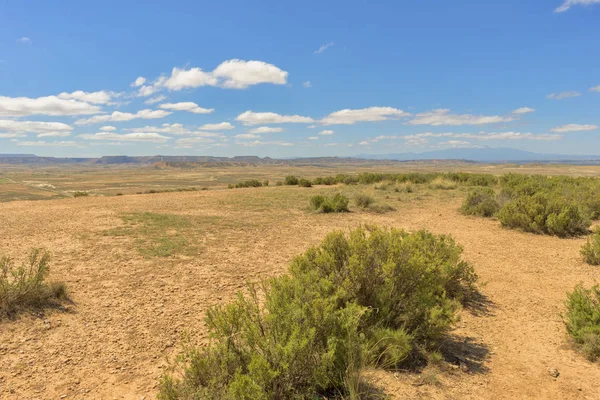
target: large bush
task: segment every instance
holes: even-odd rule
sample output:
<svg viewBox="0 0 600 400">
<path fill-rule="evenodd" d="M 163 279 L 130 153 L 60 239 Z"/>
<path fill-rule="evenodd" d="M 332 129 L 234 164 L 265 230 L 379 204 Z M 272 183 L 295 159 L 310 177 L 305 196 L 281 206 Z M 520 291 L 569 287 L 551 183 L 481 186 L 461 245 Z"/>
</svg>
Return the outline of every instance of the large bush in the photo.
<svg viewBox="0 0 600 400">
<path fill-rule="evenodd" d="M 49 284 L 46 280 L 49 272 L 50 253 L 39 249 L 32 249 L 27 262 L 17 267 L 10 257 L 0 257 L 0 320 L 4 317 L 11 317 L 22 311 L 50 307 L 67 298 L 66 286 L 62 283 L 53 282 Z"/>
<path fill-rule="evenodd" d="M 579 285 L 573 292 L 568 294 L 566 305 L 567 313 L 566 311 L 565 321 L 568 332 L 574 341 L 581 349 L 587 358 L 593 361 L 600 357 L 600 286 L 597 285 L 588 290 Z"/>
<path fill-rule="evenodd" d="M 463 203 L 461 208 L 461 212 L 466 215 L 475 215 L 485 217 L 492 217 L 499 211 L 500 205 L 497 200 L 494 190 L 488 187 L 474 188 L 468 193 L 467 197 Z"/>
<path fill-rule="evenodd" d="M 548 234 L 563 237 L 580 235 L 588 231 L 591 221 L 580 206 L 554 193 L 545 193 L 541 192 L 530 196 L 520 196 L 504 205 L 498 214 L 498 218 L 503 226 L 510 228 L 541 234 Z"/>
<path fill-rule="evenodd" d="M 597 228 L 594 232 L 588 239 L 588 240 L 581 249 L 581 253 L 584 259 L 588 264 L 595 265 L 600 265 L 600 228 Z"/>
<path fill-rule="evenodd" d="M 295 399 L 328 398 L 346 395 L 359 377 L 361 368 L 367 365 L 393 369 L 414 359 L 410 357 L 420 351 L 437 346 L 456 320 L 460 302 L 472 293 L 476 277 L 471 266 L 461 260 L 461 249 L 450 237 L 433 235 L 424 231 L 411 234 L 397 230 L 388 231 L 376 228 L 360 228 L 346 235 L 338 231 L 328 235 L 320 246 L 310 249 L 291 263 L 289 275 L 271 280 L 262 286 L 262 294 L 251 286 L 248 295 L 241 295 L 229 306 L 212 308 L 205 319 L 213 342 L 207 347 L 187 346 L 176 365 L 182 368 L 162 378 L 159 399 Z"/>
<path fill-rule="evenodd" d="M 318 195 L 311 197 L 310 202 L 310 207 L 319 212 L 326 213 L 332 213 L 349 212 L 348 206 L 349 200 L 348 198 L 338 193 L 331 198 L 322 195 Z"/>
</svg>

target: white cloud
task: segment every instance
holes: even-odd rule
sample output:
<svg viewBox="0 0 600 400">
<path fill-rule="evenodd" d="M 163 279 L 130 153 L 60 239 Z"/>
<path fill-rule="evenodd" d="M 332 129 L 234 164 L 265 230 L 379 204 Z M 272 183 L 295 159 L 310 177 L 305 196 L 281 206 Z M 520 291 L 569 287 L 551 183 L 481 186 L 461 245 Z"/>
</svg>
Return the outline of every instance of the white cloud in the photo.
<svg viewBox="0 0 600 400">
<path fill-rule="evenodd" d="M 320 138 L 316 136 L 312 136 L 307 138 L 309 139 L 307 140 L 317 140 Z"/>
<path fill-rule="evenodd" d="M 19 97 L 12 98 L 10 97 L 0 96 L 0 116 L 17 116 L 40 115 L 58 116 L 87 115 L 100 113 L 101 109 L 97 106 L 84 102 L 72 99 L 62 99 L 56 96 L 51 96 L 35 98 Z"/>
<path fill-rule="evenodd" d="M 139 87 L 145 84 L 147 79 L 141 76 L 140 76 L 129 86 L 134 87 Z"/>
<path fill-rule="evenodd" d="M 211 73 L 215 77 L 220 78 L 219 86 L 227 88 L 243 89 L 255 84 L 268 83 L 282 85 L 287 83 L 288 72 L 284 71 L 273 65 L 260 61 L 247 61 L 236 59 L 223 62 Z"/>
<path fill-rule="evenodd" d="M 419 113 L 411 120 L 407 124 L 416 125 L 430 125 L 434 126 L 449 125 L 459 126 L 460 125 L 479 125 L 513 121 L 515 117 L 507 116 L 479 116 L 468 114 L 449 114 L 450 110 L 448 109 L 436 109 L 429 112 Z"/>
<path fill-rule="evenodd" d="M 172 113 L 167 111 L 161 110 L 155 110 L 146 109 L 138 111 L 136 114 L 131 113 L 115 111 L 112 114 L 95 116 L 87 119 L 82 119 L 75 121 L 75 125 L 87 125 L 97 123 L 112 121 L 127 121 L 135 119 L 151 119 L 162 118 L 171 114 Z"/>
<path fill-rule="evenodd" d="M 26 135 L 22 133 L 0 133 L 0 138 L 16 138 L 25 137 Z"/>
<path fill-rule="evenodd" d="M 536 110 L 532 108 L 526 107 L 521 107 L 523 108 L 519 108 L 513 111 L 512 114 L 520 114 L 518 115 L 535 112 Z"/>
<path fill-rule="evenodd" d="M 180 135 L 186 134 L 190 134 L 192 132 L 187 128 L 185 128 L 182 124 L 178 123 L 170 124 L 166 123 L 159 127 L 147 126 L 143 127 L 135 128 L 128 129 L 129 132 L 149 132 L 164 133 Z"/>
<path fill-rule="evenodd" d="M 474 146 L 472 143 L 465 141 L 449 140 L 451 141 L 441 142 L 437 145 L 440 147 L 463 148 L 467 148 L 478 147 L 480 146 Z"/>
<path fill-rule="evenodd" d="M 573 6 L 580 5 L 587 6 L 595 4 L 600 4 L 600 0 L 566 0 L 561 6 L 557 7 L 554 11 L 558 13 L 564 12 L 568 10 Z"/>
<path fill-rule="evenodd" d="M 196 143 L 214 143 L 214 141 L 215 140 L 206 138 L 200 137 L 195 137 L 191 138 L 187 138 L 179 139 L 175 142 L 179 145 L 188 145 Z"/>
<path fill-rule="evenodd" d="M 37 141 L 25 141 L 21 142 L 19 141 L 15 143 L 20 146 L 24 146 L 47 147 L 69 147 L 78 146 L 77 142 L 71 141 L 57 141 L 53 142 Z"/>
<path fill-rule="evenodd" d="M 43 133 L 63 131 L 70 132 L 73 128 L 66 124 L 58 122 L 27 121 L 11 120 L 0 120 L 0 131 L 5 131 L 25 133 Z"/>
<path fill-rule="evenodd" d="M 156 133 L 142 133 L 144 132 L 134 133 L 120 134 L 109 132 L 99 132 L 94 134 L 83 134 L 77 135 L 81 138 L 88 140 L 107 140 L 119 142 L 150 142 L 161 143 L 166 141 L 171 138 L 164 136 L 160 135 Z"/>
<path fill-rule="evenodd" d="M 254 140 L 256 141 L 248 142 L 237 142 L 237 144 L 248 147 L 252 147 L 269 145 L 278 146 L 282 146 L 287 147 L 292 146 L 295 144 L 289 142 L 277 141 L 271 141 L 265 142 L 258 140 Z"/>
<path fill-rule="evenodd" d="M 304 83 L 302 84 L 304 88 L 311 88 L 312 86 L 311 82 L 309 81 L 304 81 L 306 82 L 302 82 Z"/>
<path fill-rule="evenodd" d="M 239 134 L 234 136 L 235 138 L 242 139 L 259 139 L 260 137 L 260 135 L 249 133 L 245 133 L 247 134 Z"/>
<path fill-rule="evenodd" d="M 144 103 L 149 105 L 157 103 L 164 101 L 167 97 L 168 96 L 163 95 L 159 95 L 145 101 Z"/>
<path fill-rule="evenodd" d="M 334 112 L 323 118 L 320 122 L 321 124 L 326 125 L 344 124 L 348 125 L 360 122 L 370 122 L 381 121 L 400 118 L 407 116 L 411 114 L 398 109 L 390 107 L 368 107 L 370 108 L 358 109 L 346 109 Z"/>
<path fill-rule="evenodd" d="M 26 37 L 22 37 L 18 39 L 17 38 L 17 43 L 26 44 L 32 44 L 32 40 L 30 38 Z"/>
<path fill-rule="evenodd" d="M 58 98 L 65 100 L 78 100 L 84 102 L 96 104 L 109 104 L 112 98 L 118 97 L 118 94 L 113 92 L 109 92 L 102 90 L 103 91 L 91 92 L 77 91 L 70 93 L 64 92 L 59 94 Z"/>
<path fill-rule="evenodd" d="M 581 93 L 580 93 L 576 91 L 568 91 L 570 92 L 553 93 L 546 96 L 547 99 L 561 100 L 564 99 L 576 97 L 581 96 Z"/>
<path fill-rule="evenodd" d="M 323 130 L 318 133 L 318 135 L 333 135 L 334 133 L 334 131 L 332 130 Z"/>
<path fill-rule="evenodd" d="M 159 107 L 162 109 L 174 110 L 181 111 L 185 111 L 197 114 L 208 114 L 214 112 L 214 109 L 208 109 L 200 107 L 194 102 L 180 102 L 178 103 L 169 103 L 161 104 Z"/>
<path fill-rule="evenodd" d="M 323 45 L 318 48 L 320 49 L 315 50 L 314 53 L 316 54 L 320 54 L 327 50 L 327 49 L 335 44 L 334 42 L 330 42 L 328 43 Z"/>
<path fill-rule="evenodd" d="M 231 123 L 227 122 L 220 122 L 222 123 L 211 124 L 207 124 L 203 125 L 198 128 L 200 130 L 210 130 L 208 131 L 217 130 L 230 130 L 235 128 Z"/>
<path fill-rule="evenodd" d="M 99 128 L 100 131 L 107 131 L 105 132 L 115 131 L 117 128 L 113 126 L 104 126 Z"/>
<path fill-rule="evenodd" d="M 561 139 L 562 135 L 550 134 L 538 134 L 515 132 L 494 132 L 490 133 L 482 132 L 474 134 L 475 133 L 453 133 L 449 132 L 445 133 L 434 133 L 429 132 L 425 133 L 422 133 L 401 137 L 406 141 L 422 142 L 423 140 L 427 141 L 427 138 L 447 138 L 481 140 L 485 141 L 492 140 L 543 140 L 548 141 Z"/>
<path fill-rule="evenodd" d="M 569 124 L 561 126 L 551 129 L 552 132 L 562 133 L 569 132 L 584 131 L 588 131 L 595 130 L 600 128 L 600 126 L 596 125 L 588 125 L 572 124 Z"/>
<path fill-rule="evenodd" d="M 252 60 L 248 61 L 236 59 L 232 59 L 223 62 L 211 72 L 204 71 L 200 68 L 181 69 L 176 67 L 172 70 L 170 77 L 159 78 L 152 86 L 143 86 L 140 89 L 140 95 L 145 96 L 152 94 L 161 87 L 176 91 L 189 88 L 196 88 L 204 86 L 216 86 L 224 88 L 237 89 L 244 89 L 250 86 L 264 83 L 268 83 L 282 85 L 287 83 L 288 72 L 282 70 L 274 65 L 261 61 Z"/>
<path fill-rule="evenodd" d="M 156 85 L 142 85 L 138 90 L 138 91 L 137 95 L 141 97 L 146 97 L 151 95 L 160 90 L 160 87 Z"/>
<path fill-rule="evenodd" d="M 256 113 L 252 111 L 247 111 L 235 117 L 237 121 L 241 122 L 245 125 L 279 124 L 284 123 L 311 123 L 315 121 L 312 118 L 298 115 L 282 115 L 271 112 L 260 112 Z"/>
<path fill-rule="evenodd" d="M 589 89 L 589 91 L 594 92 L 600 92 L 600 85 L 593 87 Z"/>
<path fill-rule="evenodd" d="M 37 134 L 38 139 L 39 138 L 48 137 L 66 137 L 70 136 L 70 132 L 62 131 L 59 131 L 55 132 L 49 132 Z"/>
<path fill-rule="evenodd" d="M 265 126 L 256 128 L 250 130 L 249 133 L 256 134 L 278 133 L 285 131 L 284 130 L 283 128 L 277 127 L 272 127 Z"/>
</svg>

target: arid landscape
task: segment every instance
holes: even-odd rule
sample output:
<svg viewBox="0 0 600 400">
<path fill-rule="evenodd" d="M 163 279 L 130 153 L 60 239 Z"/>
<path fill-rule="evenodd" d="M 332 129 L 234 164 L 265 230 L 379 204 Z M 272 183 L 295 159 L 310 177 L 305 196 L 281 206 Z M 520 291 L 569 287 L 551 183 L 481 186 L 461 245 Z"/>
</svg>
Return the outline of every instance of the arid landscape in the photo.
<svg viewBox="0 0 600 400">
<path fill-rule="evenodd" d="M 210 307 L 230 302 L 246 284 L 285 273 L 291 259 L 320 242 L 331 230 L 348 230 L 367 224 L 452 235 L 479 276 L 479 297 L 476 305 L 465 308 L 443 346 L 446 362 L 434 370 L 388 372 L 379 370 L 365 371 L 365 378 L 391 398 L 474 399 L 599 399 L 600 364 L 588 361 L 570 342 L 563 320 L 566 294 L 581 282 L 587 288 L 600 280 L 600 268 L 586 264 L 579 253 L 586 237 L 562 238 L 503 229 L 497 220 L 462 215 L 459 210 L 469 188 L 460 186 L 442 189 L 426 184 L 414 184 L 410 191 L 379 185 L 315 185 L 310 188 L 274 185 L 290 174 L 313 179 L 318 176 L 372 172 L 455 171 L 484 172 L 498 175 L 510 172 L 547 175 L 598 176 L 600 168 L 591 166 L 530 165 L 526 166 L 448 163 L 412 163 L 358 166 L 281 166 L 169 169 L 138 167 L 83 168 L 59 167 L 26 169 L 6 165 L 0 175 L 0 254 L 23 260 L 31 248 L 44 247 L 52 253 L 50 280 L 65 281 L 72 301 L 42 312 L 25 313 L 0 323 L 0 399 L 150 399 L 156 396 L 161 375 L 180 352 L 185 339 L 200 345 L 208 343 L 203 317 Z M 340 193 L 351 199 L 358 193 L 368 193 L 376 203 L 391 206 L 384 214 L 350 204 L 350 213 L 326 214 L 313 212 L 308 206 L 311 195 Z M 250 179 L 271 180 L 269 187 L 227 189 L 228 184 Z M 195 191 L 154 193 L 148 191 L 195 187 Z M 88 192 L 88 196 L 72 197 L 77 191 Z M 43 197 L 50 201 L 27 201 Z"/>
</svg>

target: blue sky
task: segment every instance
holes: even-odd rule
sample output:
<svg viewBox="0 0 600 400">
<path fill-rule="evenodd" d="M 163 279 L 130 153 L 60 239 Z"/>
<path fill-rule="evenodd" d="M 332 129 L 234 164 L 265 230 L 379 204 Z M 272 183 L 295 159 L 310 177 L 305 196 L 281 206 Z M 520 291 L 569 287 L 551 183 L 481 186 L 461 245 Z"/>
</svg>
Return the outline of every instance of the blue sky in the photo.
<svg viewBox="0 0 600 400">
<path fill-rule="evenodd" d="M 301 2 L 224 0 L 217 2 L 187 1 L 34 1 L 0 0 L 0 153 L 28 153 L 57 156 L 144 155 L 255 155 L 276 157 L 319 156 L 419 152 L 458 147 L 509 147 L 545 153 L 600 154 L 600 0 L 521 0 L 487 1 L 473 0 L 305 1 Z"/>
</svg>

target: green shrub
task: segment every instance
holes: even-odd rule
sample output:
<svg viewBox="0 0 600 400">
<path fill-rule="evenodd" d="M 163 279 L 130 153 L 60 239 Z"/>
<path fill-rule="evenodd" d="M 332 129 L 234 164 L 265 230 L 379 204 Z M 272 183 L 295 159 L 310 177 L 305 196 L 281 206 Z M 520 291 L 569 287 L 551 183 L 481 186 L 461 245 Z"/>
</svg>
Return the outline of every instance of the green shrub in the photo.
<svg viewBox="0 0 600 400">
<path fill-rule="evenodd" d="M 311 208 L 319 212 L 326 213 L 330 213 L 349 212 L 348 206 L 349 200 L 344 196 L 340 194 L 336 194 L 331 198 L 321 195 L 317 195 L 310 198 L 310 204 Z"/>
<path fill-rule="evenodd" d="M 580 347 L 582 351 L 589 360 L 593 361 L 600 357 L 600 286 L 597 285 L 588 290 L 578 285 L 572 293 L 569 293 L 566 303 L 566 317 L 565 321 L 568 332 L 576 344 Z"/>
<path fill-rule="evenodd" d="M 588 239 L 588 240 L 581 249 L 581 253 L 586 263 L 593 265 L 600 265 L 600 228 L 597 228 L 594 232 Z"/>
<path fill-rule="evenodd" d="M 308 188 L 312 187 L 312 185 L 311 181 L 303 178 L 300 178 L 298 181 L 298 186 L 303 187 L 308 187 Z"/>
<path fill-rule="evenodd" d="M 354 197 L 354 201 L 357 206 L 361 208 L 367 208 L 372 205 L 375 201 L 375 199 L 367 194 L 361 193 L 362 194 L 358 194 Z"/>
<path fill-rule="evenodd" d="M 284 184 L 287 185 L 291 185 L 293 186 L 298 185 L 299 181 L 299 179 L 295 176 L 291 175 L 293 176 L 289 176 L 285 177 Z"/>
<path fill-rule="evenodd" d="M 451 180 L 446 179 L 442 177 L 437 177 L 439 178 L 435 178 L 429 185 L 429 188 L 435 190 L 452 190 L 457 188 L 458 184 L 455 182 Z"/>
<path fill-rule="evenodd" d="M 235 188 L 243 188 L 258 187 L 262 187 L 263 185 L 263 183 L 257 180 L 249 180 L 245 181 L 239 182 L 235 185 Z"/>
<path fill-rule="evenodd" d="M 12 259 L 8 257 L 0 257 L 0 320 L 4 317 L 11 317 L 22 311 L 50 307 L 54 306 L 61 300 L 67 299 L 68 295 L 65 283 L 52 283 L 45 282 L 49 272 L 50 253 L 39 249 L 33 249 L 29 254 L 28 262 L 16 267 Z"/>
<path fill-rule="evenodd" d="M 495 193 L 493 189 L 486 187 L 472 189 L 468 194 L 467 197 L 463 203 L 460 211 L 465 215 L 475 215 L 485 217 L 493 217 L 500 209 L 500 205 L 496 199 Z"/>
<path fill-rule="evenodd" d="M 476 278 L 471 266 L 461 260 L 461 249 L 449 236 L 439 236 L 423 231 L 412 234 L 397 230 L 385 230 L 373 227 L 358 229 L 347 235 L 339 231 L 329 234 L 320 246 L 310 249 L 292 262 L 287 276 L 272 279 L 262 285 L 262 294 L 252 285 L 246 296 L 240 294 L 232 304 L 209 309 L 206 320 L 212 343 L 207 347 L 195 347 L 188 344 L 179 358 L 175 374 L 165 374 L 161 380 L 159 399 L 308 399 L 340 397 L 351 393 L 363 367 L 396 368 L 413 360 L 410 356 L 424 349 L 435 349 L 456 320 L 460 302 L 472 293 Z"/>
<path fill-rule="evenodd" d="M 77 191 L 73 193 L 73 197 L 75 198 L 80 197 L 85 197 L 89 196 L 89 193 L 84 191 Z"/>
<path fill-rule="evenodd" d="M 262 183 L 262 184 L 264 187 L 268 187 L 269 185 L 269 180 L 264 180 Z"/>
<path fill-rule="evenodd" d="M 555 235 L 561 237 L 566 237 L 579 235 L 587 232 L 592 222 L 585 215 L 580 207 L 564 198 L 552 193 L 545 193 L 541 192 L 531 196 L 520 196 L 504 205 L 498 214 L 498 218 L 503 226 L 534 233 Z"/>
</svg>

